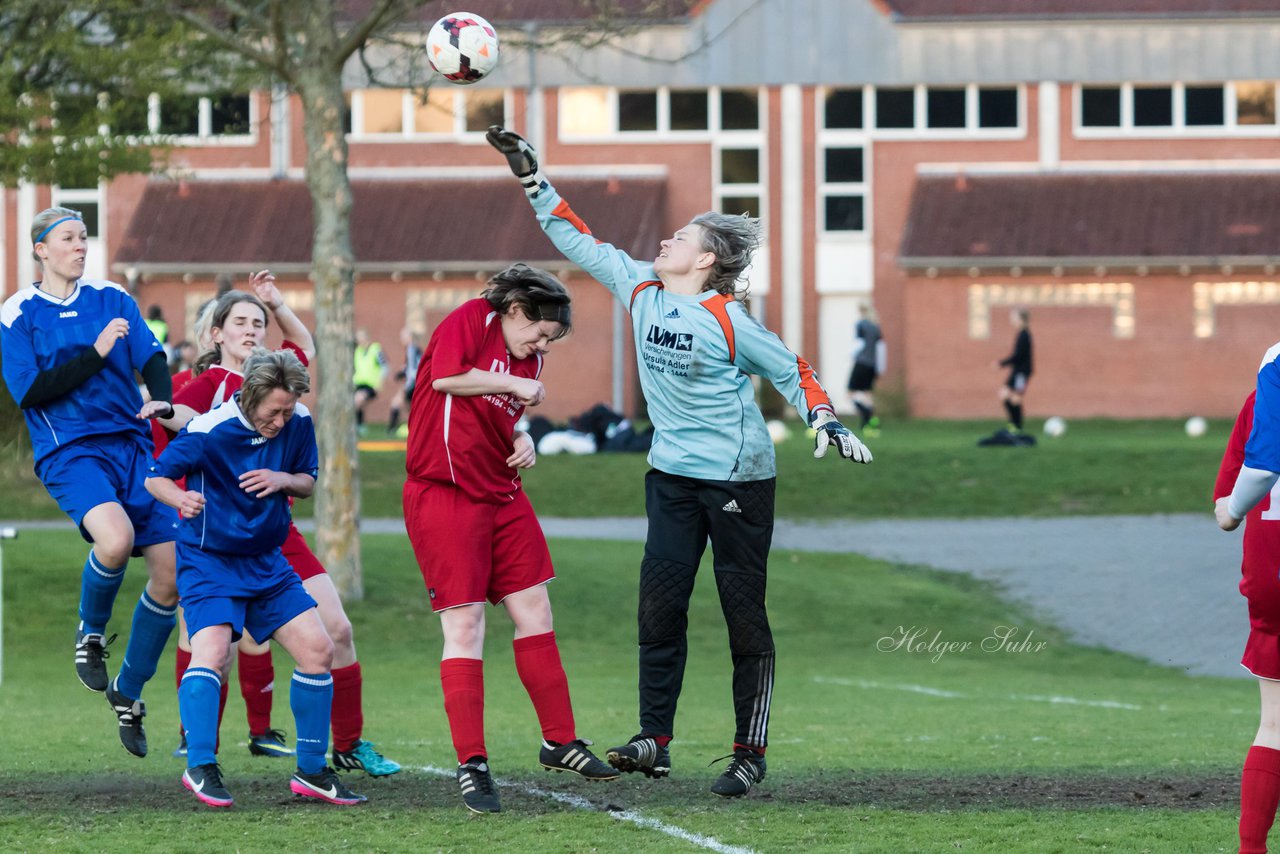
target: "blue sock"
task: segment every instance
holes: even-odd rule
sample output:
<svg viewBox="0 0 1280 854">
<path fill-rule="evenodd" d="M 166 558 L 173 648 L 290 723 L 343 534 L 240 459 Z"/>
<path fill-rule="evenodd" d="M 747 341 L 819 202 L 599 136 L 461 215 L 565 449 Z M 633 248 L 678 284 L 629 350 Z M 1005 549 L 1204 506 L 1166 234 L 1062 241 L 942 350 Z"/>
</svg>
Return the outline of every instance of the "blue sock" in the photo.
<svg viewBox="0 0 1280 854">
<path fill-rule="evenodd" d="M 178 692 L 180 718 L 184 727 L 187 741 L 187 768 L 193 768 L 202 765 L 216 762 L 216 748 L 219 700 L 221 688 L 221 681 L 218 673 L 208 668 L 200 667 L 189 667 L 184 673 Z"/>
<path fill-rule="evenodd" d="M 176 624 L 176 604 L 167 608 L 158 604 L 144 590 L 134 611 L 131 632 L 123 661 L 116 680 L 116 689 L 129 699 L 138 699 L 146 682 L 155 674 L 159 658 Z"/>
<path fill-rule="evenodd" d="M 291 680 L 290 703 L 297 733 L 296 748 L 297 767 L 306 774 L 317 774 L 326 766 L 333 688 L 333 681 L 330 672 L 318 674 L 305 674 L 295 669 Z"/>
<path fill-rule="evenodd" d="M 125 566 L 114 568 L 105 567 L 95 556 L 91 548 L 83 570 L 79 616 L 81 621 L 80 630 L 87 634 L 104 634 L 109 621 L 116 596 L 124 578 Z"/>
</svg>

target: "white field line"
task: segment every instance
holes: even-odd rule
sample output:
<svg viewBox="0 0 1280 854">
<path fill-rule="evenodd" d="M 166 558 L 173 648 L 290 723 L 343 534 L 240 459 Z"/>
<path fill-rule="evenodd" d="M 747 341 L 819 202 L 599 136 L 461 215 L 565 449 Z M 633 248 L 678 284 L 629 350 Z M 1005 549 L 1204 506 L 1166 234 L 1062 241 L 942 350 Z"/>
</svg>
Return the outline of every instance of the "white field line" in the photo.
<svg viewBox="0 0 1280 854">
<path fill-rule="evenodd" d="M 756 854 L 752 849 L 729 845 L 710 837 L 688 831 L 642 815 L 632 810 L 610 810 L 578 795 L 552 791 L 533 786 L 494 778 L 498 786 L 516 789 L 531 796 L 547 798 L 580 810 L 604 813 L 615 819 L 660 832 L 702 848 L 722 854 Z M 432 775 L 453 779 L 456 771 L 425 765 L 421 770 Z"/>
<path fill-rule="evenodd" d="M 886 683 L 867 680 L 832 677 L 814 677 L 814 681 L 818 683 L 873 689 L 893 690 L 924 694 L 937 697 L 967 699 L 974 698 L 974 695 L 907 683 Z M 1142 709 L 1139 705 L 1109 700 L 1089 700 L 1070 697 L 1051 695 L 1009 694 L 1006 699 L 1017 701 L 1070 705 L 1137 711 Z"/>
</svg>

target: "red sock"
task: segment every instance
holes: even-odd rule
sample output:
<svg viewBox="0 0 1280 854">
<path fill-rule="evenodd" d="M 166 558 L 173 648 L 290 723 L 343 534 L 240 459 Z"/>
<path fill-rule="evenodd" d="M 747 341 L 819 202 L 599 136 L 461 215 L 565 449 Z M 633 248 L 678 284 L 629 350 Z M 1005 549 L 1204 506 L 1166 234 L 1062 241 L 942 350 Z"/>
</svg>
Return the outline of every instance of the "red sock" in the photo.
<svg viewBox="0 0 1280 854">
<path fill-rule="evenodd" d="M 475 756 L 488 757 L 484 741 L 484 704 L 483 661 L 478 659 L 450 658 L 442 661 L 440 669 L 445 708 L 458 761 L 462 763 Z"/>
<path fill-rule="evenodd" d="M 1280 797 L 1280 751 L 1254 744 L 1249 750 L 1243 767 L 1241 790 L 1241 814 L 1239 828 L 1241 854 L 1265 854 L 1267 834 L 1274 820 Z"/>
<path fill-rule="evenodd" d="M 656 743 L 666 748 L 674 738 L 671 736 L 663 736 L 660 735 L 656 736 L 652 736 Z"/>
<path fill-rule="evenodd" d="M 260 734 L 270 729 L 270 722 L 273 694 L 274 670 L 270 650 L 262 654 L 249 654 L 241 650 L 238 656 L 240 690 L 246 706 L 250 734 Z"/>
<path fill-rule="evenodd" d="M 742 744 L 735 742 L 733 744 L 733 750 L 744 749 L 749 750 L 763 756 L 767 748 L 759 746 Z"/>
<path fill-rule="evenodd" d="M 229 686 L 228 681 L 224 679 L 221 684 L 219 701 L 218 728 L 217 738 L 215 744 L 215 754 L 220 748 L 220 729 L 224 714 L 225 709 L 229 694 Z"/>
<path fill-rule="evenodd" d="M 331 721 L 333 740 L 333 750 L 340 752 L 349 752 L 361 739 L 363 726 L 362 703 L 362 673 L 359 662 L 332 670 L 333 690 Z"/>
<path fill-rule="evenodd" d="M 179 646 L 176 651 L 175 662 L 175 680 L 177 686 L 180 690 L 183 677 L 190 664 L 192 654 L 190 650 L 184 650 Z M 180 719 L 179 722 L 179 728 L 180 734 L 186 734 Z"/>
<path fill-rule="evenodd" d="M 513 643 L 517 673 L 531 699 L 540 723 L 544 739 L 555 744 L 565 744 L 575 739 L 575 726 L 567 680 L 560 658 L 554 632 L 516 639 Z"/>
</svg>

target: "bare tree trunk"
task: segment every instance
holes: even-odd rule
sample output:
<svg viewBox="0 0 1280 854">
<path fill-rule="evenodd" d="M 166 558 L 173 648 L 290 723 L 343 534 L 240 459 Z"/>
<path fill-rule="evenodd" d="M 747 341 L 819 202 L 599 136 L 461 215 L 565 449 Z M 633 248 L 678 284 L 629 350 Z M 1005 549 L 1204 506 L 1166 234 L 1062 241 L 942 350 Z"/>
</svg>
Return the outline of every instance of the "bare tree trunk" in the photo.
<svg viewBox="0 0 1280 854">
<path fill-rule="evenodd" d="M 307 159 L 306 175 L 313 202 L 315 222 L 313 272 L 316 301 L 316 363 L 321 380 L 319 384 L 317 432 L 321 461 L 316 513 L 318 554 L 344 601 L 363 598 L 359 535 L 360 497 L 353 396 L 354 320 L 353 314 L 355 261 L 350 238 L 351 189 L 347 172 L 348 152 L 344 131 L 344 101 L 340 76 L 328 68 L 336 51 L 334 25 L 318 10 L 306 16 L 306 50 L 314 62 L 297 69 L 297 89 L 303 104 Z"/>
</svg>

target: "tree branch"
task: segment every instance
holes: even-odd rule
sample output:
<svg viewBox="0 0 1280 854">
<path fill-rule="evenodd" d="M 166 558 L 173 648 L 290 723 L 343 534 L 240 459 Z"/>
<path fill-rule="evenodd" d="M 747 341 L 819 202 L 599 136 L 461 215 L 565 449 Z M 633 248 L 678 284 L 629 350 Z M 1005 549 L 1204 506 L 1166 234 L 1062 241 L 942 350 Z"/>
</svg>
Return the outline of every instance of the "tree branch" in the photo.
<svg viewBox="0 0 1280 854">
<path fill-rule="evenodd" d="M 163 5 L 167 12 L 231 51 L 240 55 L 262 68 L 278 74 L 281 78 L 291 82 L 292 78 L 288 65 L 272 54 L 254 47 L 231 32 L 218 27 L 212 22 L 198 15 L 187 11 L 176 4 L 168 3 Z"/>
<path fill-rule="evenodd" d="M 403 3 L 403 9 L 396 11 L 395 18 L 401 18 L 410 11 L 424 7 L 435 0 L 379 0 L 376 6 L 360 21 L 356 22 L 340 41 L 335 59 L 339 67 L 378 30 L 396 8 Z"/>
</svg>

